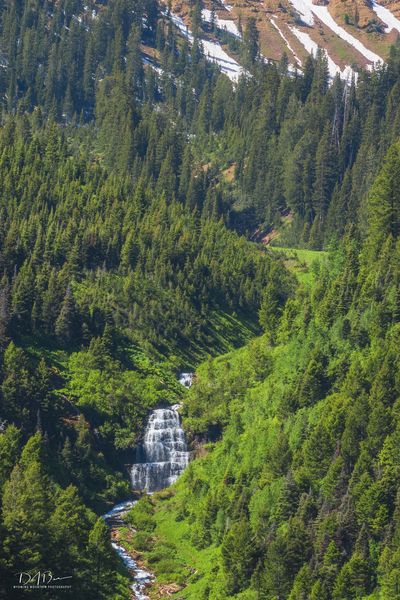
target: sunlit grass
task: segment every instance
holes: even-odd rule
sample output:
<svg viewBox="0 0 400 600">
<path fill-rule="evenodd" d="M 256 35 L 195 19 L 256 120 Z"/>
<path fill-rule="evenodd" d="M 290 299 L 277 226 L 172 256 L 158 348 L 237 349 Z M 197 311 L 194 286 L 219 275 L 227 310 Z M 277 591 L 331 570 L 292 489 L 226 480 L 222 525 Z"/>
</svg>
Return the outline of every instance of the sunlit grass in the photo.
<svg viewBox="0 0 400 600">
<path fill-rule="evenodd" d="M 307 249 L 295 249 L 286 247 L 270 246 L 267 249 L 279 254 L 283 258 L 285 266 L 298 277 L 297 278 L 300 283 L 309 284 L 313 282 L 313 265 L 317 262 L 323 261 L 327 258 L 328 253 L 324 251 L 311 250 Z"/>
</svg>

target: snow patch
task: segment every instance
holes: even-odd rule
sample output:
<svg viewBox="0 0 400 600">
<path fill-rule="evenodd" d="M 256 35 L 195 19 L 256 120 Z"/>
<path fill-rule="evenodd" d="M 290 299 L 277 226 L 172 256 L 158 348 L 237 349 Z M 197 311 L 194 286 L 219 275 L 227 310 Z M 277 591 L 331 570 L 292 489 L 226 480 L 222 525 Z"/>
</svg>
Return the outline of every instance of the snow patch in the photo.
<svg viewBox="0 0 400 600">
<path fill-rule="evenodd" d="M 241 74 L 244 74 L 244 69 L 232 58 L 223 50 L 219 43 L 206 40 L 201 40 L 203 47 L 205 57 L 212 62 L 218 64 L 222 72 L 228 76 L 232 81 L 237 82 Z M 193 36 L 181 17 L 180 17 L 170 12 L 170 18 L 173 23 L 188 40 L 191 43 L 193 43 Z"/>
<path fill-rule="evenodd" d="M 236 24 L 233 20 L 229 20 L 221 19 L 215 14 L 215 24 L 218 29 L 224 30 L 230 33 L 236 37 L 241 38 L 240 33 Z M 202 9 L 202 17 L 205 22 L 211 23 L 212 17 L 212 11 L 208 9 Z"/>
<path fill-rule="evenodd" d="M 244 72 L 243 68 L 232 58 L 226 53 L 218 43 L 202 40 L 205 55 L 209 60 L 218 64 L 222 72 L 226 74 L 232 81 L 237 81 L 242 73 Z"/>
<path fill-rule="evenodd" d="M 161 76 L 164 73 L 162 69 L 155 64 L 150 58 L 146 56 L 142 56 L 142 62 L 156 72 Z"/>
<path fill-rule="evenodd" d="M 232 5 L 226 4 L 224 0 L 221 0 L 221 3 L 228 12 L 231 12 L 233 9 Z"/>
<path fill-rule="evenodd" d="M 272 24 L 286 44 L 286 45 L 290 51 L 293 55 L 296 61 L 300 67 L 302 66 L 302 62 L 298 56 L 296 54 L 294 50 L 285 36 L 275 21 L 271 17 L 271 22 Z"/>
<path fill-rule="evenodd" d="M 342 27 L 338 25 L 330 13 L 327 6 L 314 5 L 312 0 L 290 0 L 292 4 L 301 15 L 305 19 L 309 17 L 309 12 L 316 17 L 337 35 L 342 39 L 352 46 L 366 58 L 366 59 L 374 64 L 376 63 L 381 64 L 384 62 L 382 58 L 367 48 L 356 38 L 350 34 Z M 313 24 L 309 22 L 306 24 Z"/>
<path fill-rule="evenodd" d="M 350 66 L 346 66 L 342 71 L 338 65 L 332 60 L 325 49 L 322 49 L 327 59 L 328 65 L 329 76 L 333 79 L 338 73 L 342 79 L 346 81 L 350 81 L 353 75 L 356 75 Z M 290 27 L 291 31 L 304 47 L 310 54 L 315 56 L 319 48 L 318 44 L 311 38 L 309 34 L 301 31 L 294 27 Z"/>
<path fill-rule="evenodd" d="M 193 41 L 193 37 L 188 28 L 184 22 L 182 18 L 170 12 L 169 17 L 172 22 L 188 40 L 191 44 Z"/>
<path fill-rule="evenodd" d="M 400 20 L 393 15 L 390 10 L 385 7 L 378 4 L 375 0 L 371 0 L 372 9 L 376 13 L 379 18 L 386 26 L 385 32 L 388 33 L 393 29 L 394 29 L 400 32 Z"/>
<path fill-rule="evenodd" d="M 309 6 L 305 0 L 290 0 L 291 3 L 300 15 L 302 20 L 306 25 L 311 26 L 314 24 L 314 20 L 313 13 Z"/>
</svg>

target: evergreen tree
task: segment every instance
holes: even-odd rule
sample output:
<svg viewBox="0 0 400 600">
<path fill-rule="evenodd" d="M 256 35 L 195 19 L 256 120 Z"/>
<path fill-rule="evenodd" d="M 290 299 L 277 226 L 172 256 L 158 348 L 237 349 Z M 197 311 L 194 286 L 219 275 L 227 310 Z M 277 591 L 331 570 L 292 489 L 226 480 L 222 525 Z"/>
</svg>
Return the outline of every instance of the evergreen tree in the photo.
<svg viewBox="0 0 400 600">
<path fill-rule="evenodd" d="M 81 335 L 79 314 L 77 310 L 74 298 L 70 287 L 68 286 L 61 308 L 59 315 L 55 323 L 55 333 L 60 344 L 67 347 L 74 344 L 79 341 Z"/>
<path fill-rule="evenodd" d="M 395 144 L 390 149 L 385 160 L 383 167 L 372 188 L 368 198 L 369 237 L 371 241 L 372 248 L 377 252 L 379 244 L 383 242 L 387 236 L 392 236 L 396 240 L 400 233 L 400 204 L 398 195 L 400 176 L 400 148 L 399 144 Z"/>
<path fill-rule="evenodd" d="M 258 57 L 259 53 L 259 35 L 257 27 L 255 18 L 252 17 L 247 20 L 243 38 L 244 54 L 244 64 L 249 67 L 253 65 Z"/>
</svg>

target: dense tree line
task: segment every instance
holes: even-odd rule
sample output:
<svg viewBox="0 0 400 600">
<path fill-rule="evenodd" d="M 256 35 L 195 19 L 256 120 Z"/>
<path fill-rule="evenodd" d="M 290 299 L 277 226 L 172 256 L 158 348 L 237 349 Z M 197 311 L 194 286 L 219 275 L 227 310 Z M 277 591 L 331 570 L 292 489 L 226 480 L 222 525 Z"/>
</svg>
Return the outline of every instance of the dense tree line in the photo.
<svg viewBox="0 0 400 600">
<path fill-rule="evenodd" d="M 394 145 L 374 186 L 369 190 L 387 149 L 398 135 L 399 55 L 395 48 L 387 67 L 360 75 L 358 83 L 329 82 L 324 55 L 309 59 L 302 74 L 288 74 L 287 63 L 266 64 L 260 59 L 253 20 L 245 24 L 243 45 L 218 34 L 248 69 L 235 86 L 202 56 L 199 3 L 193 3 L 194 43 L 189 45 L 155 1 L 7 0 L 0 2 L 0 441 L 0 594 L 7 599 L 17 569 L 67 568 L 75 573 L 71 594 L 78 598 L 126 598 L 127 579 L 117 573 L 104 523 L 95 517 L 130 491 L 123 465 L 130 460 L 150 407 L 182 398 L 175 380 L 177 367 L 241 344 L 262 327 L 267 333 L 232 359 L 206 362 L 188 403 L 189 425 L 194 434 L 214 440 L 224 431 L 224 442 L 205 460 L 204 475 L 191 467 L 184 481 L 192 496 L 183 496 L 177 519 L 192 521 L 191 543 L 199 550 L 220 547 L 219 574 L 204 590 L 204 598 L 255 592 L 264 598 L 283 597 L 348 598 L 379 589 L 388 594 L 396 586 L 396 437 L 398 282 L 398 145 Z M 295 290 L 294 280 L 278 259 L 234 233 L 272 228 L 290 211 L 294 221 L 284 234 L 290 243 L 320 248 L 348 232 L 330 267 L 317 273 L 314 291 Z M 145 525 L 152 529 L 151 504 L 147 503 Z"/>
<path fill-rule="evenodd" d="M 0 261 L 2 273 L 0 330 L 1 364 L 0 410 L 2 429 L 0 436 L 6 445 L 10 435 L 12 448 L 4 448 L 10 468 L 5 475 L 2 505 L 3 544 L 0 553 L 6 597 L 21 551 L 27 570 L 45 568 L 49 557 L 59 557 L 53 569 L 65 559 L 75 572 L 74 596 L 79 582 L 93 570 L 91 536 L 101 536 L 104 557 L 93 554 L 103 575 L 93 587 L 80 586 L 82 597 L 124 597 L 124 582 L 119 596 L 114 560 L 104 570 L 102 565 L 111 553 L 104 523 L 96 523 L 90 508 L 103 511 L 111 501 L 128 495 L 129 486 L 122 465 L 129 458 L 125 451 L 137 443 L 148 409 L 160 402 L 175 402 L 181 393 L 173 382 L 179 362 L 201 356 L 214 343 L 214 350 L 242 342 L 251 330 L 241 325 L 246 318 L 257 329 L 256 316 L 268 282 L 272 294 L 281 295 L 281 306 L 294 287 L 291 277 L 271 258 L 231 231 L 210 211 L 191 208 L 159 188 L 157 179 L 142 175 L 135 181 L 109 170 L 71 136 L 71 130 L 62 130 L 52 122 L 42 122 L 40 115 L 8 117 L 0 133 L 2 194 L 1 205 Z M 52 532 L 49 523 L 64 509 L 66 493 L 73 496 L 76 507 L 65 520 L 66 531 L 81 536 L 65 555 L 65 541 Z M 19 465 L 24 456 L 21 446 L 33 444 L 39 434 L 45 452 L 38 452 L 35 466 L 35 487 Z M 18 532 L 30 518 L 32 525 L 32 543 Z M 152 153 L 157 151 L 157 140 L 147 141 Z M 38 513 L 27 513 L 31 502 L 37 503 Z M 87 513 L 87 527 L 79 522 L 81 512 Z M 141 122 L 155 118 L 151 112 Z M 163 355 L 164 364 L 153 365 Z M 17 434 L 20 440 L 18 448 L 14 443 Z"/>
<path fill-rule="evenodd" d="M 229 225 L 251 233 L 260 225 L 266 230 L 280 225 L 281 217 L 290 211 L 295 217 L 292 225 L 285 233 L 286 241 L 292 244 L 320 248 L 341 237 L 347 223 L 365 223 L 365 212 L 362 201 L 389 146 L 399 133 L 398 90 L 399 64 L 398 47 L 393 48 L 388 64 L 372 72 L 360 72 L 357 82 L 330 81 L 324 53 L 307 60 L 302 73 L 289 73 L 286 59 L 279 64 L 264 63 L 259 54 L 256 30 L 251 19 L 243 25 L 243 41 L 231 51 L 248 68 L 238 85 L 234 85 L 203 57 L 201 50 L 201 36 L 209 33 L 199 17 L 200 3 L 194 2 L 190 13 L 195 42 L 190 46 L 173 26 L 166 11 L 154 1 L 82 2 L 61 1 L 55 4 L 37 0 L 33 2 L 4 2 L 1 12 L 0 47 L 2 58 L 0 93 L 4 112 L 36 112 L 59 123 L 96 124 L 97 151 L 108 167 L 135 178 L 142 176 L 157 179 L 159 189 L 202 211 L 205 205 Z M 234 181 L 226 181 L 224 173 L 228 166 L 234 171 Z M 222 42 L 230 44 L 230 36 L 225 32 Z M 154 153 L 153 140 L 158 142 L 158 151 Z M 142 52 L 150 48 L 152 58 Z"/>
<path fill-rule="evenodd" d="M 399 142 L 391 147 L 366 199 L 367 222 L 365 239 L 353 227 L 347 230 L 340 246 L 325 263 L 317 264 L 312 285 L 300 286 L 294 297 L 288 300 L 279 320 L 266 322 L 266 334 L 240 350 L 203 364 L 186 402 L 186 426 L 193 435 L 212 440 L 203 456 L 189 466 L 170 502 L 162 498 L 149 503 L 146 529 L 157 541 L 147 556 L 161 577 L 188 584 L 186 598 L 300 599 L 337 600 L 361 598 L 372 600 L 395 600 L 399 594 L 398 542 L 399 528 L 399 354 L 399 186 Z M 193 564 L 182 564 L 188 538 L 201 557 Z M 177 524 L 179 531 L 173 536 L 173 528 L 156 526 L 166 519 Z M 153 520 L 154 510 L 166 513 Z M 139 504 L 132 517 L 143 512 Z M 165 563 L 166 552 L 175 559 Z M 198 567 L 197 578 L 189 574 Z"/>
<path fill-rule="evenodd" d="M 1 526 L 2 540 L 2 557 L 0 567 L 2 582 L 0 594 L 5 598 L 9 597 L 18 598 L 26 597 L 27 592 L 18 589 L 19 580 L 18 573 L 22 571 L 33 573 L 41 564 L 43 571 L 49 569 L 62 574 L 64 589 L 43 589 L 36 592 L 46 598 L 53 598 L 57 596 L 76 597 L 76 586 L 82 598 L 128 598 L 124 576 L 118 573 L 118 560 L 111 547 L 108 528 L 105 523 L 83 504 L 76 487 L 71 485 L 63 489 L 53 483 L 46 466 L 50 459 L 46 455 L 49 449 L 44 437 L 39 433 L 32 436 L 21 450 L 22 442 L 20 431 L 11 424 L 0 437 L 2 504 L 3 517 Z"/>
<path fill-rule="evenodd" d="M 141 177 L 133 184 L 122 176 L 110 174 L 93 160 L 86 158 L 83 151 L 76 154 L 70 149 L 66 136 L 52 124 L 37 129 L 25 116 L 7 122 L 0 135 L 2 203 L 1 211 L 0 262 L 2 273 L 1 296 L 4 310 L 1 316 L 2 344 L 6 344 L 9 335 L 46 336 L 66 348 L 76 347 L 102 332 L 107 323 L 120 327 L 133 339 L 161 349 L 167 340 L 171 347 L 205 341 L 212 311 L 221 310 L 249 313 L 260 305 L 262 292 L 273 266 L 273 261 L 224 228 L 223 223 L 208 217 L 207 205 L 201 215 L 195 207 L 191 211 L 167 193 L 166 187 L 160 185 L 162 172 L 155 184 Z M 290 284 L 284 282 L 286 275 L 282 272 L 281 277 L 271 278 L 271 283 L 289 292 Z M 159 150 L 158 143 L 148 141 L 150 155 Z M 164 146 L 162 137 L 157 140 Z"/>
<path fill-rule="evenodd" d="M 293 280 L 273 259 L 224 226 L 221 193 L 189 141 L 192 122 L 199 109 L 201 91 L 223 81 L 215 68 L 204 60 L 198 44 L 186 48 L 153 2 L 2 2 L 0 11 L 1 89 L 3 111 L 0 132 L 0 450 L 1 460 L 0 499 L 0 596 L 22 598 L 28 593 L 15 588 L 17 571 L 52 570 L 55 575 L 72 575 L 71 590 L 42 592 L 50 597 L 127 598 L 128 582 L 112 553 L 107 526 L 96 517 L 130 492 L 125 464 L 131 461 L 149 410 L 161 402 L 175 403 L 183 393 L 175 379 L 178 366 L 242 343 L 259 328 L 257 317 L 268 284 L 282 306 L 293 290 Z M 143 68 L 141 42 L 156 47 L 165 75 L 157 78 L 154 69 Z"/>
</svg>

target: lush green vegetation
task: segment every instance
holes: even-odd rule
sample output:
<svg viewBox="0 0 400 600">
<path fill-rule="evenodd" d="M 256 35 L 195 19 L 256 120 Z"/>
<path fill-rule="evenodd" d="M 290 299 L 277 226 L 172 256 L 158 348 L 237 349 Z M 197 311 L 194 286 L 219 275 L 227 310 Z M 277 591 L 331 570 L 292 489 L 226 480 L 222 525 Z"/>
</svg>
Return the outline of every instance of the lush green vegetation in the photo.
<svg viewBox="0 0 400 600">
<path fill-rule="evenodd" d="M 0 131 L 0 454 L 1 458 L 0 501 L 0 597 L 35 595 L 34 591 L 15 590 L 19 571 L 52 570 L 55 575 L 72 575 L 71 591 L 43 590 L 46 597 L 127 598 L 128 582 L 111 550 L 108 529 L 96 518 L 114 503 L 130 495 L 127 469 L 150 409 L 161 403 L 176 403 L 184 392 L 175 379 L 179 368 L 193 365 L 206 355 L 226 351 L 245 342 L 261 330 L 257 311 L 263 302 L 267 285 L 282 307 L 295 282 L 274 259 L 226 228 L 217 208 L 218 197 L 210 177 L 200 177 L 189 149 L 188 137 L 202 88 L 224 81 L 198 50 L 185 47 L 152 2 L 97 3 L 65 0 L 55 6 L 46 2 L 5 2 L 0 4 L 2 68 L 0 85 L 4 100 Z M 164 51 L 165 72 L 172 61 L 190 110 L 177 110 L 175 89 L 168 91 L 168 82 L 143 69 L 140 42 L 155 45 L 157 39 Z M 171 60 L 179 54 L 181 65 Z"/>
<path fill-rule="evenodd" d="M 119 0 L 115 2 L 88 0 L 63 0 L 55 4 L 40 0 L 3 0 L 0 13 L 1 51 L 0 95 L 3 112 L 34 112 L 38 121 L 50 118 L 71 128 L 74 147 L 86 136 L 88 126 L 96 122 L 96 135 L 90 132 L 90 142 L 83 145 L 86 157 L 96 136 L 94 163 L 102 162 L 128 179 L 144 177 L 144 190 L 150 179 L 158 191 L 163 190 L 168 201 L 172 196 L 203 214 L 223 219 L 230 226 L 251 234 L 260 225 L 266 230 L 278 226 L 282 216 L 292 210 L 295 219 L 282 235 L 281 244 L 319 249 L 341 237 L 348 223 L 366 224 L 362 201 L 387 150 L 400 133 L 398 90 L 399 64 L 398 48 L 393 48 L 388 64 L 372 72 L 361 72 L 357 85 L 347 86 L 337 78 L 330 87 L 325 55 L 306 61 L 303 75 L 289 76 L 285 56 L 279 65 L 258 62 L 258 41 L 253 20 L 243 24 L 243 43 L 232 49 L 251 73 L 236 87 L 202 56 L 198 36 L 201 32 L 201 1 L 190 2 L 195 44 L 191 46 L 181 38 L 155 0 Z M 143 42 L 151 52 L 153 68 L 143 66 L 142 57 Z M 113 188 L 127 189 L 124 177 Z M 223 175 L 227 168 L 233 168 L 228 182 Z M 154 112 L 154 103 L 164 108 Z M 162 69 L 159 76 L 154 67 Z"/>
<path fill-rule="evenodd" d="M 170 494 L 143 500 L 132 511 L 133 523 L 141 524 L 140 536 L 150 533 L 148 559 L 162 580 L 177 581 L 185 586 L 178 597 L 191 598 L 301 599 L 336 600 L 360 598 L 375 600 L 396 600 L 399 588 L 398 549 L 399 519 L 399 352 L 399 277 L 400 209 L 398 181 L 400 165 L 399 143 L 393 145 L 367 199 L 368 235 L 363 242 L 354 229 L 348 230 L 338 250 L 314 267 L 318 272 L 311 285 L 299 286 L 295 296 L 288 300 L 280 320 L 261 337 L 239 350 L 205 363 L 197 370 L 195 383 L 185 401 L 185 424 L 193 439 L 209 440 L 198 457 L 189 467 Z"/>
<path fill-rule="evenodd" d="M 283 259 L 285 267 L 296 276 L 299 282 L 304 283 L 311 282 L 316 274 L 318 276 L 318 263 L 325 261 L 327 253 L 323 251 L 310 250 L 306 249 L 295 249 L 269 245 L 269 248 Z"/>
<path fill-rule="evenodd" d="M 260 62 L 253 20 L 244 25 L 244 43 L 230 44 L 250 73 L 235 86 L 201 54 L 199 2 L 193 2 L 194 42 L 190 47 L 154 1 L 0 0 L 0 598 L 35 596 L 13 588 L 16 572 L 49 569 L 73 573 L 72 589 L 61 597 L 121 599 L 128 596 L 128 580 L 113 556 L 107 529 L 98 516 L 130 493 L 127 469 L 150 408 L 182 399 L 184 391 L 175 380 L 180 368 L 199 365 L 196 384 L 185 401 L 185 423 L 198 456 L 173 493 L 139 503 L 130 518 L 138 530 L 134 543 L 164 580 L 188 586 L 179 593 L 194 598 L 356 598 L 395 598 L 397 579 L 397 426 L 398 368 L 396 346 L 399 311 L 399 144 L 399 50 L 394 48 L 388 65 L 360 76 L 358 84 L 347 87 L 338 79 L 329 85 L 324 55 L 308 60 L 303 75 L 289 76 L 285 59 L 278 65 Z M 290 214 L 278 242 L 301 250 L 266 249 L 239 236 L 276 227 Z M 39 592 L 54 600 L 57 590 Z M 144 67 L 145 50 L 154 58 Z"/>
</svg>

